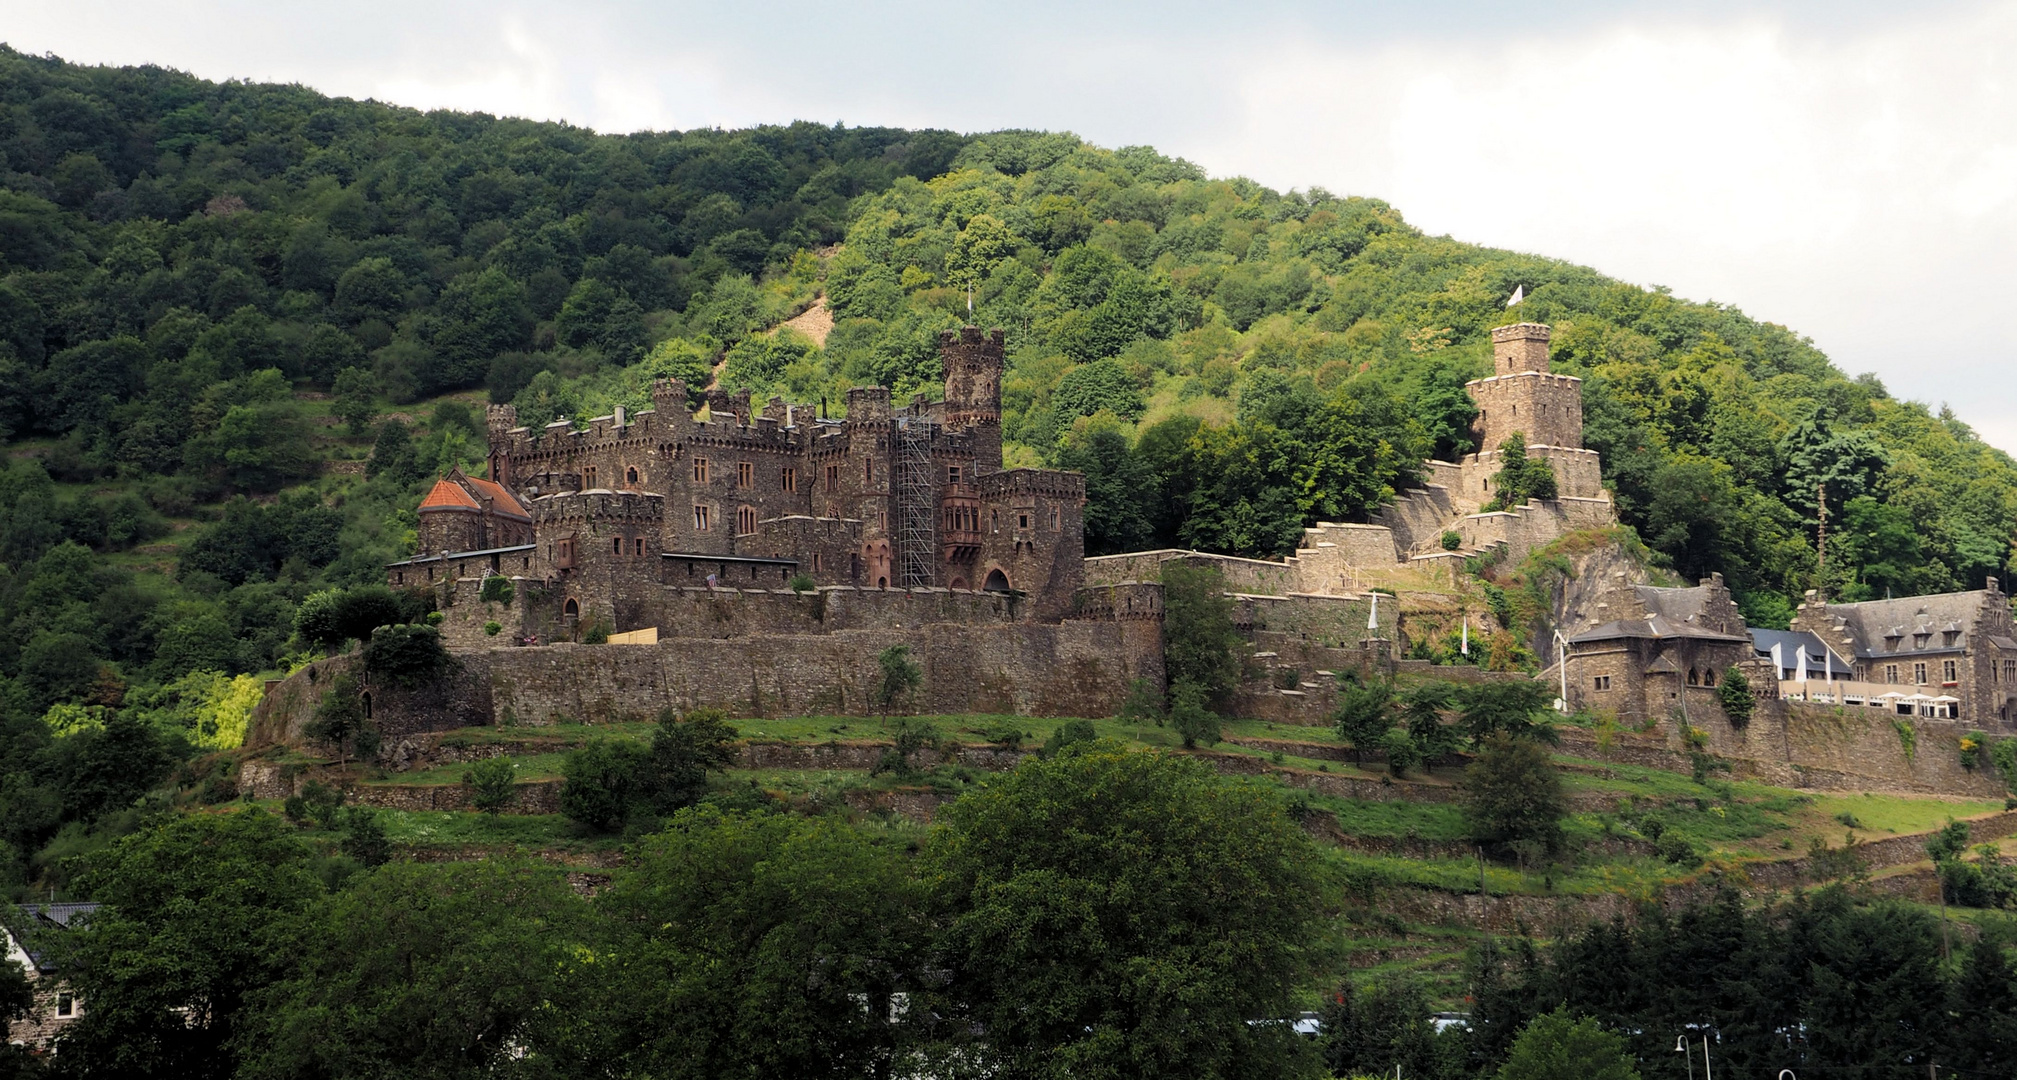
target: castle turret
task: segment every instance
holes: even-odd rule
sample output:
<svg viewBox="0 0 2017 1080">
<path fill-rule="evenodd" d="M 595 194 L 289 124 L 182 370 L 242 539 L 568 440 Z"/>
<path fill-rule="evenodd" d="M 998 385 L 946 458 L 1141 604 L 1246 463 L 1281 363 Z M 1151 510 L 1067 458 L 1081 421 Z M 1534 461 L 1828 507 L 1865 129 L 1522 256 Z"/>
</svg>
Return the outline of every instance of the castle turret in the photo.
<svg viewBox="0 0 2017 1080">
<path fill-rule="evenodd" d="M 509 488 L 514 482 L 510 467 L 510 454 L 511 432 L 518 427 L 516 408 L 510 404 L 492 404 L 487 407 L 488 474 L 490 479 Z"/>
<path fill-rule="evenodd" d="M 1580 379 L 1549 372 L 1549 327 L 1543 324 L 1525 323 L 1493 328 L 1495 375 L 1466 384 L 1480 411 L 1472 429 L 1480 452 L 1493 452 L 1510 434 L 1521 433 L 1528 445 L 1580 449 L 1582 425 Z"/>
<path fill-rule="evenodd" d="M 978 327 L 966 326 L 957 331 L 941 331 L 940 346 L 945 378 L 945 426 L 952 430 L 971 429 L 974 435 L 975 469 L 980 472 L 997 471 L 1002 465 L 1000 440 L 1001 384 L 1004 368 L 1005 332 L 999 328 L 985 333 Z"/>
</svg>

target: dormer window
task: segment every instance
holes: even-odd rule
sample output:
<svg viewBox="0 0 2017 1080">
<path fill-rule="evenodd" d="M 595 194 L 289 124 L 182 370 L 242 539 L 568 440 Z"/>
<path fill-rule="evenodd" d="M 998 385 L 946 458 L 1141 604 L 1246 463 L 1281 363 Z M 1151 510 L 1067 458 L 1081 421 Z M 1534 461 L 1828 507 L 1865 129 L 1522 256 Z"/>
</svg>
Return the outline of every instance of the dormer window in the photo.
<svg viewBox="0 0 2017 1080">
<path fill-rule="evenodd" d="M 1960 636 L 1960 632 L 1956 630 L 1944 630 L 1942 634 L 1943 647 L 1952 647 L 1956 645 Z"/>
</svg>

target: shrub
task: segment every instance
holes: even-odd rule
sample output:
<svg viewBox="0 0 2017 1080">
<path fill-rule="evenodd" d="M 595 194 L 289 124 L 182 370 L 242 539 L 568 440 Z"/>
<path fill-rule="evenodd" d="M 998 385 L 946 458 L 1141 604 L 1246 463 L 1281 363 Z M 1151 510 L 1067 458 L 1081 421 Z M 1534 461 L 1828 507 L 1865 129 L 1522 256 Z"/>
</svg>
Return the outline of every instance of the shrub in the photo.
<svg viewBox="0 0 2017 1080">
<path fill-rule="evenodd" d="M 788 586 L 793 592 L 802 593 L 814 591 L 817 587 L 816 581 L 808 574 L 802 572 L 793 575 L 789 580 Z"/>
<path fill-rule="evenodd" d="M 310 822 L 318 828 L 329 829 L 336 827 L 339 810 L 347 797 L 347 792 L 317 780 L 310 780 L 298 793 L 283 801 L 283 815 L 298 825 Z"/>
<path fill-rule="evenodd" d="M 352 807 L 342 815 L 346 833 L 340 844 L 341 851 L 369 867 L 376 867 L 389 861 L 391 847 L 389 839 L 376 813 L 368 807 Z"/>
<path fill-rule="evenodd" d="M 1497 1074 L 1500 1080 L 1557 1080 L 1572 1077 L 1582 1080 L 1639 1080 L 1640 1075 L 1622 1037 L 1603 1028 L 1595 1019 L 1573 1017 L 1565 1006 L 1533 1019 L 1515 1040 L 1510 1055 Z"/>
<path fill-rule="evenodd" d="M 1692 868 L 1700 865 L 1703 859 L 1690 842 L 1678 833 L 1668 832 L 1655 843 L 1655 851 L 1663 859 L 1678 866 Z"/>
<path fill-rule="evenodd" d="M 502 628 L 502 624 L 496 620 L 486 621 L 483 628 L 486 635 L 494 637 L 501 633 Z"/>
<path fill-rule="evenodd" d="M 1088 720 L 1069 720 L 1053 729 L 1043 746 L 1043 756 L 1049 757 L 1068 746 L 1075 744 L 1096 741 L 1096 730 Z"/>
<path fill-rule="evenodd" d="M 513 801 L 516 769 L 514 763 L 503 757 L 492 757 L 474 763 L 462 774 L 462 783 L 470 789 L 470 802 L 476 809 L 489 814 L 497 814 Z"/>
<path fill-rule="evenodd" d="M 606 619 L 599 617 L 582 630 L 581 643 L 588 645 L 600 645 L 607 644 L 613 628 Z"/>
<path fill-rule="evenodd" d="M 1201 742 L 1208 746 L 1216 744 L 1220 740 L 1221 720 L 1207 705 L 1208 698 L 1204 688 L 1194 683 L 1182 682 L 1172 688 L 1169 722 L 1181 739 L 1186 750 L 1194 748 Z"/>
<path fill-rule="evenodd" d="M 648 765 L 648 751 L 634 742 L 598 737 L 570 753 L 563 764 L 564 780 L 560 797 L 560 811 L 571 819 L 598 831 L 615 831 L 627 819 Z"/>
<path fill-rule="evenodd" d="M 1973 771 L 1979 764 L 1981 750 L 1986 740 L 1986 735 L 1979 731 L 1972 731 L 1963 735 L 1959 742 L 1959 763 L 1965 769 Z"/>
<path fill-rule="evenodd" d="M 678 718 L 670 709 L 661 712 L 650 746 L 647 800 L 657 812 L 668 814 L 696 803 L 706 794 L 708 772 L 725 770 L 737 762 L 739 731 L 731 724 L 726 710 L 711 707 L 695 709 Z"/>
<path fill-rule="evenodd" d="M 888 772 L 906 779 L 916 772 L 912 758 L 922 749 L 939 747 L 939 733 L 930 723 L 919 720 L 905 719 L 898 722 L 895 732 L 894 745 L 885 751 L 871 770 L 871 776 Z"/>
<path fill-rule="evenodd" d="M 1734 727 L 1742 728 L 1746 726 L 1753 715 L 1754 707 L 1749 679 L 1740 668 L 1732 667 L 1726 673 L 1717 690 L 1717 695 L 1725 713 Z"/>
<path fill-rule="evenodd" d="M 2007 788 L 2013 793 L 2017 793 L 2017 739 L 2006 739 L 1996 740 L 1990 747 L 1990 757 L 1995 768 L 2003 778 Z"/>
<path fill-rule="evenodd" d="M 1462 534 L 1455 530 L 1445 530 L 1440 536 L 1440 546 L 1447 551 L 1458 551 L 1462 545 Z"/>
<path fill-rule="evenodd" d="M 1011 724 L 1006 724 L 983 730 L 982 735 L 991 743 L 1004 750 L 1014 751 L 1019 750 L 1022 744 L 1029 736 L 1022 728 Z"/>
<path fill-rule="evenodd" d="M 337 745 L 340 754 L 347 753 L 346 748 L 367 726 L 357 680 L 346 672 L 331 679 L 311 719 L 303 728 L 303 734 L 312 739 Z"/>
<path fill-rule="evenodd" d="M 409 624 L 381 626 L 372 633 L 362 652 L 365 665 L 373 675 L 395 686 L 410 689 L 425 685 L 440 677 L 448 668 L 451 659 L 441 643 L 439 630 L 432 626 Z"/>
<path fill-rule="evenodd" d="M 515 595 L 515 587 L 510 579 L 497 574 L 484 578 L 479 595 L 481 600 L 487 603 L 493 602 L 508 606 L 512 605 Z"/>
</svg>

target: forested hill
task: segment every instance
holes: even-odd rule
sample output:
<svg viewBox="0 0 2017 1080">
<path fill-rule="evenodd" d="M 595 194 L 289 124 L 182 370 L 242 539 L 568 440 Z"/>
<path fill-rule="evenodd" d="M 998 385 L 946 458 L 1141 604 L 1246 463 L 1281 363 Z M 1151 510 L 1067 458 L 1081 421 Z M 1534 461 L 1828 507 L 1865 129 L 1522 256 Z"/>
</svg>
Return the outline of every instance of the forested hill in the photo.
<svg viewBox="0 0 2017 1080">
<path fill-rule="evenodd" d="M 1285 552 L 1306 522 L 1360 515 L 1411 482 L 1417 461 L 1466 451 L 1464 381 L 1489 369 L 1487 329 L 1515 318 L 1553 323 L 1558 370 L 1586 377 L 1587 442 L 1602 452 L 1625 519 L 1684 575 L 1724 571 L 1756 620 L 1778 622 L 1814 576 L 1814 491 L 1828 482 L 1831 584 L 1843 596 L 1960 588 L 2005 569 L 2017 506 L 2017 467 L 1956 422 L 1843 375 L 1799 335 L 1740 313 L 1614 282 L 1587 268 L 1422 235 L 1385 203 L 1216 178 L 1146 148 L 1098 149 L 1065 134 L 974 135 L 815 125 L 632 135 L 328 98 L 301 87 L 211 83 L 159 68 L 90 68 L 0 51 L 0 535 L 0 761 L 36 762 L 23 796 L 0 795 L 0 821 L 17 859 L 147 787 L 175 751 L 134 735 L 133 762 L 68 789 L 81 734 L 133 723 L 223 745 L 258 673 L 299 657 L 292 612 L 314 590 L 373 580 L 409 543 L 420 483 L 439 468 L 482 461 L 481 401 L 515 401 L 528 422 L 645 402 L 650 378 L 667 375 L 816 399 L 868 382 L 930 391 L 939 377 L 935 331 L 967 319 L 1010 329 L 1009 459 L 1085 469 L 1094 550 L 1175 543 L 1257 556 Z M 772 327 L 823 296 L 837 322 L 823 344 Z"/>
</svg>

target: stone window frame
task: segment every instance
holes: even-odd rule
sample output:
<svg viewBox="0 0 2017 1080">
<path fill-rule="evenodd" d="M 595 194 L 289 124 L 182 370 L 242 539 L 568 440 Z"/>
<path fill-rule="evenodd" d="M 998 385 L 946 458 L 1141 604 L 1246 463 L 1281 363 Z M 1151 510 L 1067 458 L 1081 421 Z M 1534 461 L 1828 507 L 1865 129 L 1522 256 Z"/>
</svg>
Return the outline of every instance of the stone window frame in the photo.
<svg viewBox="0 0 2017 1080">
<path fill-rule="evenodd" d="M 797 489 L 796 476 L 796 469 L 792 467 L 783 467 L 780 471 L 780 491 L 787 493 L 796 493 Z"/>
<path fill-rule="evenodd" d="M 749 489 L 754 487 L 754 463 L 749 461 L 740 461 L 737 466 L 737 488 Z"/>
<path fill-rule="evenodd" d="M 960 465 L 950 465 L 948 468 L 948 483 L 954 485 L 961 484 L 962 472 Z"/>
<path fill-rule="evenodd" d="M 711 531 L 712 520 L 711 507 L 706 504 L 694 504 L 694 527 L 697 532 Z"/>
<path fill-rule="evenodd" d="M 1888 664 L 1884 666 L 1885 680 L 1886 684 L 1898 684 L 1900 673 L 1898 664 Z"/>
<path fill-rule="evenodd" d="M 556 567 L 564 569 L 572 568 L 575 564 L 576 551 L 574 537 L 556 539 L 554 554 L 554 560 Z"/>
<path fill-rule="evenodd" d="M 636 466 L 627 466 L 625 472 L 625 483 L 627 487 L 635 487 L 639 485 L 641 481 L 641 475 Z"/>
<path fill-rule="evenodd" d="M 1049 528 L 1054 531 L 1061 529 L 1061 513 L 1059 509 L 1054 508 L 1049 511 Z"/>
<path fill-rule="evenodd" d="M 830 493 L 835 493 L 839 491 L 840 484 L 839 482 L 840 466 L 836 464 L 828 464 L 826 468 L 825 480 L 826 484 L 825 490 Z"/>
<path fill-rule="evenodd" d="M 709 459 L 702 457 L 694 457 L 692 461 L 692 476 L 694 483 L 709 483 L 710 464 Z"/>
<path fill-rule="evenodd" d="M 1942 661 L 1942 668 L 1943 684 L 1955 684 L 1958 680 L 1957 660 L 1949 659 Z"/>
<path fill-rule="evenodd" d="M 638 537 L 633 539 L 633 555 L 637 557 L 641 557 L 645 555 L 645 541 L 643 537 Z"/>
<path fill-rule="evenodd" d="M 620 536 L 613 538 L 613 554 L 620 557 L 624 554 L 624 538 Z"/>
<path fill-rule="evenodd" d="M 598 476 L 597 466 L 592 464 L 582 466 L 582 482 L 583 490 L 593 489 L 597 486 Z"/>
<path fill-rule="evenodd" d="M 745 505 L 737 507 L 736 514 L 736 535 L 748 535 L 756 533 L 757 513 L 754 507 Z"/>
<path fill-rule="evenodd" d="M 1594 676 L 1593 681 L 1593 689 L 1599 691 L 1608 691 L 1611 687 L 1611 676 L 1607 674 Z"/>
<path fill-rule="evenodd" d="M 1914 662 L 1913 667 L 1914 685 L 1922 686 L 1927 685 L 1928 681 L 1927 677 L 1928 671 L 1926 662 Z"/>
</svg>

